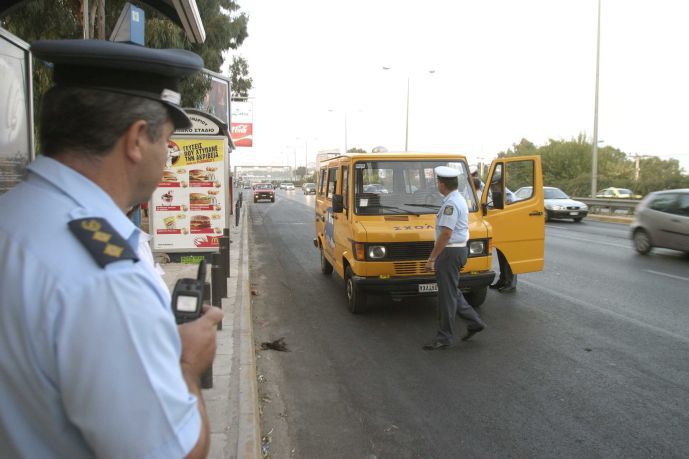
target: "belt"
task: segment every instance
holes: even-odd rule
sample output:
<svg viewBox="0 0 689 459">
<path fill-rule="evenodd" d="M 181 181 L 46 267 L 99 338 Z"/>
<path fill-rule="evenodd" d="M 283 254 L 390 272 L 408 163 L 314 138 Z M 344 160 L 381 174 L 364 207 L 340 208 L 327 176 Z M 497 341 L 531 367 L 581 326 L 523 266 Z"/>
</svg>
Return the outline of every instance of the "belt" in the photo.
<svg viewBox="0 0 689 459">
<path fill-rule="evenodd" d="M 466 247 L 466 243 L 453 243 L 452 244 L 448 244 L 444 247 Z"/>
</svg>

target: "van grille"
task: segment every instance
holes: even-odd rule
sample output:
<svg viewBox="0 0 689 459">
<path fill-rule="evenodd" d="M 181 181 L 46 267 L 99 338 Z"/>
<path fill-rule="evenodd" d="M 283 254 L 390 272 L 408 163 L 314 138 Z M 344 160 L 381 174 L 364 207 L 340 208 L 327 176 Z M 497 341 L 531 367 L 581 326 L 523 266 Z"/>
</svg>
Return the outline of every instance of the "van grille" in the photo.
<svg viewBox="0 0 689 459">
<path fill-rule="evenodd" d="M 424 268 L 425 262 L 395 262 L 394 265 L 395 274 L 398 275 L 425 274 L 429 274 L 423 270 Z"/>
<path fill-rule="evenodd" d="M 434 241 L 425 241 L 423 242 L 393 243 L 385 244 L 386 248 L 386 259 L 391 261 L 400 260 L 426 260 L 430 255 L 434 245 Z"/>
</svg>

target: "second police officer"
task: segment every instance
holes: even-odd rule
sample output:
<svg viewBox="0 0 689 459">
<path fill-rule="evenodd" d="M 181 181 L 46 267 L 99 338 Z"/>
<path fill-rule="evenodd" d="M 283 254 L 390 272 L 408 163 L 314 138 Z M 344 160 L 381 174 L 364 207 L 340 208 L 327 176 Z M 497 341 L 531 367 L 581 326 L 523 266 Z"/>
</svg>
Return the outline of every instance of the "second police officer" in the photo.
<svg viewBox="0 0 689 459">
<path fill-rule="evenodd" d="M 459 289 L 459 272 L 466 263 L 468 255 L 467 242 L 469 238 L 468 219 L 468 209 L 465 199 L 458 191 L 458 178 L 460 170 L 445 166 L 439 166 L 435 168 L 438 190 L 444 196 L 436 218 L 435 233 L 435 243 L 431 254 L 425 265 L 426 271 L 435 271 L 438 287 L 438 330 L 433 340 L 423 346 L 424 350 L 436 350 L 446 348 L 454 344 L 454 322 L 457 314 L 467 322 L 467 331 L 461 340 L 466 340 L 484 329 L 485 325 L 478 314 L 468 303 Z"/>
</svg>

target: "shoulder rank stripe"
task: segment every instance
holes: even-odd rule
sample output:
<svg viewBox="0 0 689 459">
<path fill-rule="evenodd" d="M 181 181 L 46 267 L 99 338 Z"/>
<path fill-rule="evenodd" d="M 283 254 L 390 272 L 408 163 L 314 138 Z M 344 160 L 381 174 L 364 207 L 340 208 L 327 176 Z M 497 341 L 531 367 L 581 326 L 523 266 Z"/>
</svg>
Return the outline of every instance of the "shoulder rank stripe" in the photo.
<svg viewBox="0 0 689 459">
<path fill-rule="evenodd" d="M 112 227 L 104 218 L 84 218 L 70 221 L 68 224 L 71 231 L 79 240 L 93 257 L 98 265 L 103 268 L 110 263 L 117 261 L 129 259 L 134 260 L 135 262 L 139 260 L 135 252 L 129 245 Z"/>
</svg>

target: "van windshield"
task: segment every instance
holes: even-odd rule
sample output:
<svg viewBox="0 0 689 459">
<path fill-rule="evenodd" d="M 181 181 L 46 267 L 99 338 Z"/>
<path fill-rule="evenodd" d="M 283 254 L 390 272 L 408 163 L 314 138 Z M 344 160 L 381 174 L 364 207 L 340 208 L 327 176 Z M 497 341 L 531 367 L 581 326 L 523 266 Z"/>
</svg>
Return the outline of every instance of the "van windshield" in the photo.
<svg viewBox="0 0 689 459">
<path fill-rule="evenodd" d="M 381 161 L 362 161 L 354 164 L 354 193 L 355 213 L 362 215 L 423 214 L 436 214 L 444 197 L 438 192 L 434 168 L 438 166 L 448 166 L 460 170 L 458 191 L 465 197 L 469 211 L 477 211 L 476 198 L 468 180 L 469 175 L 464 162 L 449 162 L 445 160 L 385 160 Z"/>
</svg>

